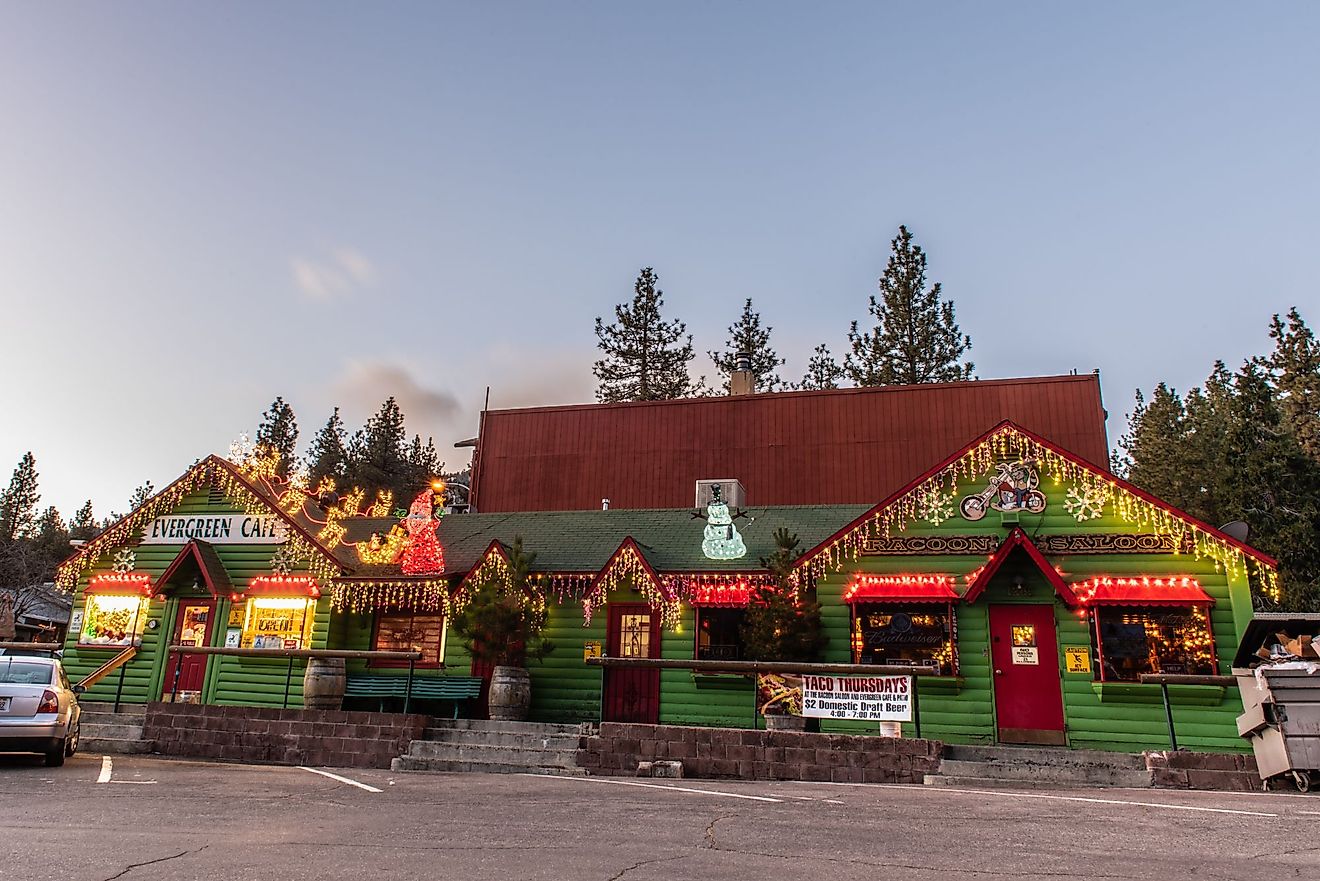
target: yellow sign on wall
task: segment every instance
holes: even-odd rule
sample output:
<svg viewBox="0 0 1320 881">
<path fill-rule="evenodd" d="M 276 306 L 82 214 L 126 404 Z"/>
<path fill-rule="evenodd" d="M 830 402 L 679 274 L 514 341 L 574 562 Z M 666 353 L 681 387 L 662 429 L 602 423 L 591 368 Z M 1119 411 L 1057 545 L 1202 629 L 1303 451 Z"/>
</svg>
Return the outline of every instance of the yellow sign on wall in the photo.
<svg viewBox="0 0 1320 881">
<path fill-rule="evenodd" d="M 602 656 L 602 645 L 600 641 L 589 641 L 584 643 L 584 661 L 590 658 L 597 658 Z"/>
<path fill-rule="evenodd" d="M 1066 672 L 1088 674 L 1092 672 L 1090 651 L 1089 647 L 1065 647 Z"/>
</svg>

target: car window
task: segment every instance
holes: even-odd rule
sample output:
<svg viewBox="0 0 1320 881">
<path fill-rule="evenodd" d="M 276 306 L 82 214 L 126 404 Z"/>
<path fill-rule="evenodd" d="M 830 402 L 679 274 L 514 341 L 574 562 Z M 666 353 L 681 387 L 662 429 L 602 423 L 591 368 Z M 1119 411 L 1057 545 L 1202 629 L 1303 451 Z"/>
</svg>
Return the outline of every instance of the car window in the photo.
<svg viewBox="0 0 1320 881">
<path fill-rule="evenodd" d="M 48 685 L 52 683 L 54 666 L 50 664 L 27 660 L 20 658 L 5 657 L 0 659 L 0 683 L 9 684 Z"/>
</svg>

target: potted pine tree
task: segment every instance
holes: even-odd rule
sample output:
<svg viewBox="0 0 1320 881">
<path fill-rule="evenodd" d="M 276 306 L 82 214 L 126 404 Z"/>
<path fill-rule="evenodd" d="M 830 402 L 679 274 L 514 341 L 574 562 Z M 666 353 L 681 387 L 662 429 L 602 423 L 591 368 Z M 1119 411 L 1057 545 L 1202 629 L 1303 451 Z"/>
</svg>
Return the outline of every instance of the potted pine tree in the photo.
<svg viewBox="0 0 1320 881">
<path fill-rule="evenodd" d="M 521 536 L 515 538 L 509 553 L 508 573 L 495 573 L 476 585 L 470 600 L 453 620 L 451 626 L 474 661 L 485 662 L 493 667 L 488 700 L 489 715 L 492 720 L 525 721 L 528 717 L 531 694 L 530 674 L 526 667 L 527 659 L 539 660 L 553 650 L 553 643 L 541 637 L 547 621 L 546 602 L 530 582 L 529 575 L 536 554 L 524 552 Z"/>
<path fill-rule="evenodd" d="M 822 629 L 820 604 L 803 590 L 791 583 L 789 577 L 800 554 L 798 537 L 781 528 L 774 533 L 776 550 L 761 563 L 773 575 L 773 581 L 758 587 L 751 600 L 740 632 L 748 658 L 753 660 L 810 662 L 815 660 L 828 640 Z M 758 676 L 759 704 L 768 729 L 803 730 L 806 720 L 800 713 L 800 681 L 798 677 L 779 675 Z"/>
</svg>

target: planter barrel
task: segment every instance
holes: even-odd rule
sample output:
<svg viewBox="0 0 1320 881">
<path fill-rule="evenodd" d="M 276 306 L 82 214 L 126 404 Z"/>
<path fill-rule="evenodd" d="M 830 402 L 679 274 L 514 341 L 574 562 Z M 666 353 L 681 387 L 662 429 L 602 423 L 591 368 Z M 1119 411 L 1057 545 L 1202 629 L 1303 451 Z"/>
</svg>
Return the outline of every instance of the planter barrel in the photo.
<svg viewBox="0 0 1320 881">
<path fill-rule="evenodd" d="M 526 668 L 507 666 L 497 666 L 493 668 L 488 700 L 489 716 L 491 720 L 504 721 L 526 721 L 529 713 L 531 691 L 530 674 Z"/>
<path fill-rule="evenodd" d="M 303 697 L 304 707 L 308 709 L 320 709 L 337 710 L 341 709 L 344 697 L 346 683 L 345 658 L 310 658 L 307 663 L 304 678 L 304 692 Z"/>
</svg>

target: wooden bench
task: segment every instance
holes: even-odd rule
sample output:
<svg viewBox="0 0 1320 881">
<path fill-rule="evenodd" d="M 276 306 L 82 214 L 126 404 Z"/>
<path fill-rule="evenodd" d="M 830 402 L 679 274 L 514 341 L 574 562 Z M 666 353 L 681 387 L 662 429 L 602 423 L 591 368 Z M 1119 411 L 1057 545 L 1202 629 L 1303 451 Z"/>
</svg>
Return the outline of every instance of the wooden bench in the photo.
<svg viewBox="0 0 1320 881">
<path fill-rule="evenodd" d="M 346 678 L 345 698 L 378 698 L 382 713 L 387 699 L 396 698 L 448 701 L 453 702 L 453 716 L 457 718 L 459 701 L 479 699 L 483 682 L 479 677 L 464 676 L 412 677 L 410 692 L 408 675 L 349 674 Z"/>
</svg>

